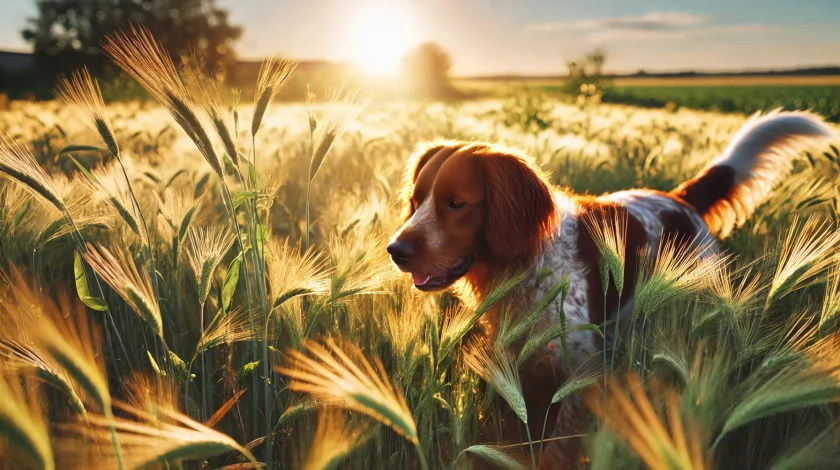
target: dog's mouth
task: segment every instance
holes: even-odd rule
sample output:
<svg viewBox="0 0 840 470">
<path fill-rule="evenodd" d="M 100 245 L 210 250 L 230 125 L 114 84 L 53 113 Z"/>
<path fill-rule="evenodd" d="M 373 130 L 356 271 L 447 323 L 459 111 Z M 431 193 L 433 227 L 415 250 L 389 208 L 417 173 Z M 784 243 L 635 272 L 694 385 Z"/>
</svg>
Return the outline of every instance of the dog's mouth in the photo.
<svg viewBox="0 0 840 470">
<path fill-rule="evenodd" d="M 442 274 L 434 276 L 423 276 L 412 272 L 412 278 L 416 288 L 423 291 L 430 291 L 439 290 L 448 287 L 467 273 L 472 265 L 473 261 L 472 255 L 466 255 L 462 260 Z"/>
</svg>

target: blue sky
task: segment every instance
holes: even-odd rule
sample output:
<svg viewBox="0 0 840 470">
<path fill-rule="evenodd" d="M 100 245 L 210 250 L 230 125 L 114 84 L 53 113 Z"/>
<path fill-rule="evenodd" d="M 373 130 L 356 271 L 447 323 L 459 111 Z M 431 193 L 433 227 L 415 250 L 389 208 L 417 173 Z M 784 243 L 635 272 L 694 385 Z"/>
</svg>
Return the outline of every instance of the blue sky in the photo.
<svg viewBox="0 0 840 470">
<path fill-rule="evenodd" d="M 516 73 L 556 73 L 564 71 L 564 64 L 597 46 L 607 49 L 607 69 L 614 71 L 700 69 L 778 68 L 812 65 L 840 64 L 840 0 L 444 0 L 285 0 L 279 1 L 217 0 L 230 10 L 233 21 L 246 27 L 237 48 L 240 56 L 251 58 L 280 53 L 298 58 L 353 60 L 387 72 L 407 47 L 425 41 L 437 41 L 452 53 L 455 74 Z M 28 50 L 18 32 L 36 9 L 32 0 L 0 0 L 0 49 Z"/>
</svg>

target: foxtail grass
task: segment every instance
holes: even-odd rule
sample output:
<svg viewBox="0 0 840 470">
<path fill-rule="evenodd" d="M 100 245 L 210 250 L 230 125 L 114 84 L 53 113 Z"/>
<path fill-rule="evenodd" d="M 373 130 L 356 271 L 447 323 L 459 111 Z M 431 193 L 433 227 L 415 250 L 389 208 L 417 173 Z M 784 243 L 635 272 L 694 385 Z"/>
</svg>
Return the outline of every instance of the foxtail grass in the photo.
<svg viewBox="0 0 840 470">
<path fill-rule="evenodd" d="M 480 444 L 473 445 L 463 450 L 459 455 L 456 462 L 464 455 L 470 454 L 478 457 L 497 468 L 505 470 L 525 470 L 532 468 L 532 464 L 527 454 L 525 454 L 509 447 L 495 445 Z"/>
<path fill-rule="evenodd" d="M 237 452 L 253 463 L 257 463 L 251 452 L 226 435 L 197 422 L 180 413 L 166 403 L 155 403 L 154 414 L 118 401 L 116 405 L 123 417 L 113 419 L 114 427 L 124 447 L 125 466 L 129 468 L 144 468 L 173 461 L 199 459 L 230 452 Z M 103 448 L 88 459 L 79 458 L 79 450 L 101 441 L 111 425 L 111 420 L 99 415 L 90 415 L 86 421 L 62 425 L 59 429 L 62 436 L 58 442 L 59 455 L 69 468 L 104 468 L 114 464 L 114 455 Z"/>
<path fill-rule="evenodd" d="M 337 235 L 332 236 L 328 247 L 332 260 L 333 267 L 330 271 L 330 301 L 337 301 L 354 295 L 373 294 L 385 294 L 387 282 L 398 278 L 399 274 L 395 272 L 391 263 L 384 250 L 371 250 L 371 246 L 382 246 L 383 241 L 382 237 L 374 234 L 353 234 L 342 238 Z"/>
<path fill-rule="evenodd" d="M 292 75 L 297 64 L 294 60 L 271 58 L 262 63 L 258 76 L 254 99 L 255 105 L 255 110 L 251 125 L 251 133 L 252 137 L 256 135 L 260 129 L 265 112 L 268 106 Z"/>
<path fill-rule="evenodd" d="M 164 193 L 162 198 L 154 193 L 158 204 L 160 215 L 171 232 L 170 235 L 172 242 L 172 259 L 175 264 L 178 264 L 180 251 L 184 244 L 203 202 L 203 196 L 194 197 L 191 191 L 183 191 L 177 192 L 167 189 Z"/>
<path fill-rule="evenodd" d="M 834 267 L 828 276 L 827 287 L 823 299 L 822 307 L 820 312 L 819 323 L 821 329 L 825 331 L 831 331 L 836 324 L 840 314 L 840 268 Z"/>
<path fill-rule="evenodd" d="M 600 394 L 588 394 L 588 400 L 590 407 L 598 418 L 621 436 L 634 450 L 649 468 L 656 470 L 703 470 L 712 468 L 705 446 L 701 430 L 690 419 L 686 424 L 680 412 L 680 404 L 675 392 L 671 391 L 665 392 L 666 413 L 665 419 L 657 413 L 637 378 L 631 375 L 627 379 L 627 392 L 613 380 L 608 384 L 609 395 L 606 399 Z"/>
<path fill-rule="evenodd" d="M 273 324 L 264 322 L 261 316 L 254 316 L 256 323 L 256 328 L 252 329 L 250 325 L 250 317 L 243 306 L 239 306 L 228 312 L 218 312 L 205 329 L 196 348 L 196 355 L 218 346 L 240 342 L 248 342 L 255 338 L 273 340 L 277 333 L 276 329 Z M 270 330 L 265 333 L 264 328 L 268 328 Z"/>
<path fill-rule="evenodd" d="M 75 71 L 68 77 L 63 77 L 59 80 L 57 88 L 58 95 L 81 117 L 83 122 L 99 135 L 109 152 L 117 158 L 120 158 L 120 152 L 112 125 L 106 114 L 105 105 L 98 82 L 94 80 L 86 67 Z"/>
<path fill-rule="evenodd" d="M 188 252 L 189 264 L 195 277 L 198 293 L 199 304 L 204 304 L 209 293 L 211 283 L 217 269 L 226 253 L 230 250 L 235 240 L 234 236 L 226 227 L 220 226 L 192 228 L 189 233 L 190 245 Z M 201 325 L 203 330 L 204 321 L 202 313 Z"/>
<path fill-rule="evenodd" d="M 109 35 L 103 46 L 106 55 L 117 65 L 136 80 L 162 105 L 166 108 L 178 124 L 187 134 L 210 166 L 220 178 L 224 177 L 221 162 L 195 108 L 195 100 L 179 74 L 171 58 L 161 43 L 157 41 L 146 27 L 133 25 L 126 29 Z"/>
<path fill-rule="evenodd" d="M 234 243 L 234 235 L 226 227 L 203 227 L 191 229 L 190 236 L 190 249 L 188 253 L 189 265 L 192 270 L 197 287 L 199 307 L 199 329 L 203 341 L 206 327 L 205 314 L 205 303 L 210 290 L 210 286 L 216 271 L 224 256 Z M 204 354 L 200 354 L 201 358 L 202 402 L 202 419 L 206 420 L 208 416 L 207 411 L 208 402 L 207 395 L 210 387 Z"/>
<path fill-rule="evenodd" d="M 32 380 L 24 375 L 10 374 L 4 371 L 0 376 L 0 394 L 3 398 L 0 402 L 0 440 L 10 447 L 6 450 L 7 458 L 13 452 L 24 457 L 36 468 L 47 470 L 53 470 L 55 466 L 47 423 L 39 411 L 38 396 L 38 389 Z M 27 385 L 27 393 L 23 390 L 22 379 Z"/>
<path fill-rule="evenodd" d="M 102 185 L 86 171 L 85 174 L 108 195 L 106 199 L 144 242 L 155 294 L 158 294 L 156 274 L 156 268 L 147 225 L 139 202 L 135 194 L 122 157 L 112 125 L 105 112 L 105 104 L 98 84 L 90 75 L 86 68 L 72 74 L 70 78 L 65 77 L 59 81 L 58 94 L 70 105 L 89 127 L 93 129 L 98 134 L 108 150 L 116 159 L 122 173 L 131 202 L 131 209 L 127 208 L 123 201 L 124 192 L 120 190 L 115 178 L 111 177 L 109 181 Z"/>
<path fill-rule="evenodd" d="M 216 81 L 210 77 L 205 77 L 195 67 L 186 67 L 187 78 L 186 83 L 197 103 L 201 108 L 212 125 L 222 143 L 226 153 L 236 167 L 239 163 L 239 151 L 235 137 L 222 110 L 222 99 Z"/>
<path fill-rule="evenodd" d="M 646 317 L 659 308 L 679 299 L 684 299 L 709 287 L 710 283 L 718 269 L 726 260 L 725 256 L 707 253 L 712 249 L 711 242 L 685 243 L 673 238 L 666 238 L 660 242 L 659 248 L 652 262 L 648 256 L 642 260 L 644 266 L 634 298 L 634 309 Z"/>
<path fill-rule="evenodd" d="M 76 411 L 81 414 L 87 413 L 82 398 L 83 394 L 78 386 L 59 363 L 49 354 L 35 343 L 28 331 L 31 327 L 31 323 L 41 321 L 44 315 L 39 303 L 32 303 L 28 289 L 19 289 L 0 299 L 0 319 L 5 326 L 0 333 L 0 361 L 7 370 L 22 374 L 28 373 L 64 394 Z M 10 285 L 26 285 L 20 272 L 14 271 L 12 275 L 2 280 Z"/>
<path fill-rule="evenodd" d="M 599 254 L 599 265 L 601 284 L 604 300 L 604 306 L 606 310 L 610 281 L 611 277 L 620 298 L 624 287 L 624 273 L 626 261 L 626 250 L 625 245 L 627 226 L 627 212 L 619 212 L 614 209 L 609 211 L 602 209 L 599 214 L 584 218 L 584 223 L 597 247 Z M 614 369 L 616 352 L 619 339 L 619 325 L 621 303 L 619 300 L 614 318 L 614 328 L 612 342 L 612 356 L 610 360 L 610 370 Z M 604 341 L 603 354 L 603 362 L 607 364 L 607 341 Z M 606 325 L 604 325 L 603 337 L 607 337 Z M 604 318 L 608 318 L 609 313 L 604 311 Z"/>
<path fill-rule="evenodd" d="M 89 244 L 87 250 L 83 256 L 93 269 L 148 325 L 157 336 L 163 339 L 163 324 L 159 305 L 148 276 L 139 272 L 132 258 L 122 249 L 112 252 L 104 247 L 96 248 Z"/>
<path fill-rule="evenodd" d="M 305 470 L 334 470 L 355 449 L 359 447 L 371 438 L 376 428 L 370 421 L 360 422 L 347 421 L 346 413 L 331 409 L 322 412 L 319 417 L 318 425 L 305 461 L 302 467 Z"/>
<path fill-rule="evenodd" d="M 91 336 L 92 329 L 87 316 L 81 309 L 77 310 L 74 318 L 64 316 L 68 313 L 43 301 L 30 292 L 18 296 L 18 309 L 37 307 L 43 314 L 36 320 L 28 323 L 28 332 L 36 346 L 50 356 L 53 361 L 61 366 L 66 374 L 85 392 L 85 399 L 103 413 L 103 421 L 109 435 L 117 467 L 123 469 L 122 450 L 114 426 L 114 420 L 111 409 L 112 401 L 107 379 L 104 370 L 104 358 L 98 353 L 99 341 L 97 336 Z M 29 301 L 28 305 L 19 303 L 25 299 Z M 86 412 L 83 416 L 87 419 L 92 415 Z"/>
<path fill-rule="evenodd" d="M 464 337 L 489 310 L 512 291 L 529 275 L 528 271 L 524 270 L 519 272 L 500 274 L 488 290 L 488 294 L 482 298 L 475 308 L 460 307 L 445 315 L 445 319 L 440 336 L 440 345 L 438 357 L 438 364 L 444 361 Z"/>
<path fill-rule="evenodd" d="M 310 112 L 309 116 L 311 140 L 309 178 L 307 185 L 305 224 L 305 246 L 309 248 L 310 204 L 312 183 L 317 175 L 323 163 L 335 144 L 358 116 L 367 103 L 358 90 L 346 90 L 342 87 L 328 91 L 328 111 L 320 122 Z"/>
<path fill-rule="evenodd" d="M 485 342 L 480 342 L 471 346 L 466 352 L 464 356 L 465 363 L 493 388 L 506 402 L 526 427 L 526 431 L 531 449 L 532 461 L 535 467 L 535 458 L 530 430 L 526 405 L 516 362 L 513 356 L 507 352 L 493 347 Z"/>
<path fill-rule="evenodd" d="M 766 303 L 768 307 L 776 301 L 807 284 L 807 282 L 822 274 L 829 268 L 835 265 L 838 261 L 837 250 L 840 243 L 840 231 L 833 229 L 816 216 L 810 216 L 803 225 L 795 219 L 782 245 L 780 257 L 775 273 L 772 280 Z"/>
<path fill-rule="evenodd" d="M 269 279 L 269 291 L 272 301 L 272 309 L 278 307 L 291 298 L 308 295 L 327 295 L 330 290 L 330 272 L 325 266 L 324 260 L 312 249 L 308 249 L 301 256 L 299 248 L 289 244 L 288 240 L 282 241 L 278 238 L 271 238 L 266 245 L 266 252 L 267 272 Z"/>
<path fill-rule="evenodd" d="M 7 135 L 0 135 L 0 175 L 16 182 L 36 197 L 53 206 L 60 211 L 66 213 L 65 203 L 53 185 L 50 178 L 43 169 L 39 166 L 31 152 L 25 147 Z"/>
<path fill-rule="evenodd" d="M 315 358 L 311 358 L 298 351 L 292 350 L 288 351 L 288 366 L 277 367 L 278 372 L 291 378 L 290 388 L 295 391 L 309 393 L 323 400 L 334 400 L 336 405 L 365 414 L 390 427 L 410 441 L 417 449 L 423 469 L 428 469 L 424 452 L 420 446 L 415 422 L 401 391 L 388 380 L 384 367 L 378 360 L 373 366 L 365 357 L 359 349 L 349 344 L 340 347 L 334 340 L 328 339 L 326 348 L 315 342 L 309 342 L 304 346 Z"/>
<path fill-rule="evenodd" d="M 542 319 L 545 312 L 556 300 L 559 295 L 560 297 L 559 303 L 562 302 L 570 286 L 570 281 L 567 277 L 554 284 L 514 325 L 512 312 L 505 316 L 500 324 L 497 341 L 503 347 L 509 346 L 529 333 L 534 327 Z"/>
<path fill-rule="evenodd" d="M 81 178 L 82 185 L 87 187 L 110 206 L 126 224 L 141 240 L 145 244 L 149 244 L 149 236 L 143 216 L 139 208 L 139 204 L 135 204 L 131 189 L 131 183 L 123 177 L 117 167 L 122 165 L 118 163 L 92 171 L 85 178 Z"/>
</svg>

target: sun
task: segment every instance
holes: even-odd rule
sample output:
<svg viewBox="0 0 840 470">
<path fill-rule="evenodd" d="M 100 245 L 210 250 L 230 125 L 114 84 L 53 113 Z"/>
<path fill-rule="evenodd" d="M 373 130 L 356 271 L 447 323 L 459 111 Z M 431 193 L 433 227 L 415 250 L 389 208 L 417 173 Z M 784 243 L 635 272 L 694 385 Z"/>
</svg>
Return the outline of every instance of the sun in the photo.
<svg viewBox="0 0 840 470">
<path fill-rule="evenodd" d="M 412 31 L 412 26 L 409 13 L 403 6 L 384 1 L 365 3 L 353 11 L 349 24 L 350 28 L 348 42 L 350 59 L 368 75 L 377 76 L 395 75 L 399 71 L 400 61 L 410 46 Z"/>
</svg>

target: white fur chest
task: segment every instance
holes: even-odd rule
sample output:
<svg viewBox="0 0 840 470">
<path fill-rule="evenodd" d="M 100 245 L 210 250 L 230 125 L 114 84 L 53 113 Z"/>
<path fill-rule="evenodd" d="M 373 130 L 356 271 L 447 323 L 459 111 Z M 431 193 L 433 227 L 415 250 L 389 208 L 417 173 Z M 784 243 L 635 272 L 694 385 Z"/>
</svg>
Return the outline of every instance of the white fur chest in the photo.
<svg viewBox="0 0 840 470">
<path fill-rule="evenodd" d="M 526 303 L 525 310 L 548 294 L 555 284 L 565 279 L 570 281 L 568 293 L 562 300 L 559 296 L 548 307 L 545 313 L 551 324 L 565 323 L 567 333 L 565 339 L 570 361 L 573 368 L 595 355 L 600 349 L 599 342 L 594 332 L 579 328 L 589 323 L 587 267 L 579 261 L 577 241 L 579 227 L 576 205 L 563 194 L 557 194 L 556 199 L 561 221 L 555 232 L 553 240 L 547 241 L 542 254 L 536 263 L 533 276 L 522 283 L 518 297 Z M 541 350 L 539 356 L 547 355 L 551 356 L 555 367 L 565 368 L 566 362 L 563 356 L 562 338 L 558 337 L 552 341 Z M 537 285 L 538 276 L 542 277 Z"/>
</svg>

